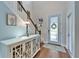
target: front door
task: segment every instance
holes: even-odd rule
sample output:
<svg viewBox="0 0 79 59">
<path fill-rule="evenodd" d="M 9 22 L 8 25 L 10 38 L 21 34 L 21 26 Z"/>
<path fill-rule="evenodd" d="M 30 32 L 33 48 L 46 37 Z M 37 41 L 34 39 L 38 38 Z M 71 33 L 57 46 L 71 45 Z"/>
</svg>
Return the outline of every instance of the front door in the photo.
<svg viewBox="0 0 79 59">
<path fill-rule="evenodd" d="M 58 34 L 58 21 L 59 17 L 57 16 L 54 16 L 50 17 L 49 21 L 50 19 L 49 26 L 49 38 L 48 43 L 57 44 L 59 43 Z"/>
</svg>

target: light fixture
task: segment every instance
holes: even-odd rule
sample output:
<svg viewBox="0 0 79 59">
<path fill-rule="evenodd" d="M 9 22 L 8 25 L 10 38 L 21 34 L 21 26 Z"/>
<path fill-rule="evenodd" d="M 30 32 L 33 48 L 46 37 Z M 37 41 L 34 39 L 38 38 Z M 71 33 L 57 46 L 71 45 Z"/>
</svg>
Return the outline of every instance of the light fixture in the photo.
<svg viewBox="0 0 79 59">
<path fill-rule="evenodd" d="M 24 23 L 29 25 L 30 23 L 31 22 L 27 21 Z"/>
<path fill-rule="evenodd" d="M 39 18 L 39 23 L 42 28 L 42 26 L 43 18 Z"/>
</svg>

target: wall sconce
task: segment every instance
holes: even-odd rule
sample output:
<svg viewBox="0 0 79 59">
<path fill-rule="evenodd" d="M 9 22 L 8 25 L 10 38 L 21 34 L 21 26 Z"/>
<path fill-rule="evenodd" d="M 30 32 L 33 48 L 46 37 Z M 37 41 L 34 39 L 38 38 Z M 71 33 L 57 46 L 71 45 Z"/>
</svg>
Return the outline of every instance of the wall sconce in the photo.
<svg viewBox="0 0 79 59">
<path fill-rule="evenodd" d="M 42 28 L 43 19 L 41 18 L 39 18 L 39 23 Z"/>
<path fill-rule="evenodd" d="M 26 26 L 26 35 L 29 36 L 28 29 L 28 25 L 31 23 L 28 21 L 25 22 Z"/>
<path fill-rule="evenodd" d="M 43 18 L 39 18 L 39 34 L 41 34 L 41 29 L 43 21 Z"/>
</svg>

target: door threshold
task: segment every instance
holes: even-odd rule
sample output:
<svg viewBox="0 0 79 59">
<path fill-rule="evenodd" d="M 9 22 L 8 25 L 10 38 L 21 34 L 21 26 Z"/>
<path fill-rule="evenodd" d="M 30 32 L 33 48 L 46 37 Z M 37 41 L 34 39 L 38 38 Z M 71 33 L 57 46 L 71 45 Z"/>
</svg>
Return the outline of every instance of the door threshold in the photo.
<svg viewBox="0 0 79 59">
<path fill-rule="evenodd" d="M 58 46 L 62 46 L 60 44 L 48 43 L 49 44 Z"/>
</svg>

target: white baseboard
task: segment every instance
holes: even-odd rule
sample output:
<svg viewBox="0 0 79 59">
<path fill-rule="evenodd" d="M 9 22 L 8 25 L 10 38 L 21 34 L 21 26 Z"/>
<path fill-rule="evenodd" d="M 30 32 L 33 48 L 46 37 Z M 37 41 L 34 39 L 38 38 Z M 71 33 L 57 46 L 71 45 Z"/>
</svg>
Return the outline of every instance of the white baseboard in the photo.
<svg viewBox="0 0 79 59">
<path fill-rule="evenodd" d="M 71 58 L 75 58 L 74 57 L 67 48 L 69 54 Z"/>
<path fill-rule="evenodd" d="M 73 58 L 75 57 L 71 54 L 66 45 L 61 45 L 66 48 L 71 58 Z"/>
<path fill-rule="evenodd" d="M 61 45 L 61 46 L 66 47 L 66 45 L 62 44 Z"/>
<path fill-rule="evenodd" d="M 65 47 L 67 50 L 71 58 L 73 58 L 72 54 L 70 52 L 67 48 L 67 46 L 62 44 L 61 46 Z"/>
</svg>

